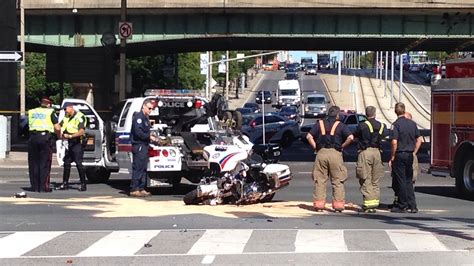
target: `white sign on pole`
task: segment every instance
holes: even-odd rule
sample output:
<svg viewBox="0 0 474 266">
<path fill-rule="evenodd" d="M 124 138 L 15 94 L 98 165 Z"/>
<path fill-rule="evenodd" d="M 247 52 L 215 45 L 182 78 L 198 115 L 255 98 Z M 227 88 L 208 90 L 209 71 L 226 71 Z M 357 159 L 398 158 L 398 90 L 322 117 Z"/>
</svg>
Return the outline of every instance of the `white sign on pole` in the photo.
<svg viewBox="0 0 474 266">
<path fill-rule="evenodd" d="M 0 62 L 16 62 L 21 61 L 23 57 L 23 53 L 19 51 L 0 51 Z"/>
<path fill-rule="evenodd" d="M 227 69 L 226 68 L 226 64 L 224 63 L 219 63 L 218 68 L 218 72 L 221 73 L 226 73 Z"/>
<path fill-rule="evenodd" d="M 244 58 L 245 56 L 245 54 L 243 53 L 237 53 L 236 57 L 239 58 Z M 237 60 L 237 62 L 242 62 L 246 61 L 243 59 L 239 59 L 241 60 Z"/>
<path fill-rule="evenodd" d="M 200 74 L 205 75 L 207 75 L 208 71 L 208 68 L 209 58 L 207 53 L 201 53 L 200 56 Z"/>
<path fill-rule="evenodd" d="M 119 38 L 122 39 L 128 39 L 132 37 L 133 30 L 132 23 L 130 22 L 119 22 Z"/>
<path fill-rule="evenodd" d="M 217 85 L 217 82 L 212 78 L 211 77 L 210 86 L 212 88 Z"/>
</svg>

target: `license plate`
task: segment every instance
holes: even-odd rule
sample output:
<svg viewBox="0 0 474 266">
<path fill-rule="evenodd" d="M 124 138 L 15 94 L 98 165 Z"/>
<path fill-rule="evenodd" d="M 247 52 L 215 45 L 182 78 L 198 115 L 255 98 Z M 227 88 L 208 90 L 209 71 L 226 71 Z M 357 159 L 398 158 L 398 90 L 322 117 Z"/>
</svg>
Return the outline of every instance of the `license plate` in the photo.
<svg viewBox="0 0 474 266">
<path fill-rule="evenodd" d="M 280 156 L 280 151 L 275 151 L 274 154 L 274 156 Z"/>
</svg>

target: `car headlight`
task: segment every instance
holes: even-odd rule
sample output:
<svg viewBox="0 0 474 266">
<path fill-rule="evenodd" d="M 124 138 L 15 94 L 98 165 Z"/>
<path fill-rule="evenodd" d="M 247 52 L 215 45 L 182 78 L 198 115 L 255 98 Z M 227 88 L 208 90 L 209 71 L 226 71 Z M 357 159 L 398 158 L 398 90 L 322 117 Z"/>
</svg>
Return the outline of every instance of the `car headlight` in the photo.
<svg viewBox="0 0 474 266">
<path fill-rule="evenodd" d="M 309 111 L 309 107 L 307 105 L 305 108 L 305 111 Z"/>
<path fill-rule="evenodd" d="M 295 118 L 296 116 L 297 115 L 294 114 L 290 115 L 290 118 Z"/>
<path fill-rule="evenodd" d="M 324 112 L 326 112 L 326 108 L 324 108 L 320 109 Z"/>
</svg>

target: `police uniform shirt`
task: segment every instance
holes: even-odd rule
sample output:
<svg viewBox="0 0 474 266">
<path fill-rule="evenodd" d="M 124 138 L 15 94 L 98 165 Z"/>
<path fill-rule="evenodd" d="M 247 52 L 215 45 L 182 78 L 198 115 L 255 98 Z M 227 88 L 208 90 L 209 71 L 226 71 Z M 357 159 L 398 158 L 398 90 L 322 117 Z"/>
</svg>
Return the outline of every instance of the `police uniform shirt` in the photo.
<svg viewBox="0 0 474 266">
<path fill-rule="evenodd" d="M 334 141 L 335 141 L 334 145 L 337 150 L 341 150 L 341 146 L 342 144 L 352 133 L 344 123 L 340 122 L 335 131 L 334 137 Z M 313 137 L 317 144 L 317 150 L 323 148 L 320 143 L 318 143 L 319 136 L 321 135 L 321 129 L 318 120 L 309 132 Z M 328 118 L 323 120 L 326 131 L 326 135 L 329 137 L 331 129 L 336 120 L 335 118 Z"/>
<path fill-rule="evenodd" d="M 392 128 L 390 139 L 396 139 L 398 144 L 397 145 L 397 152 L 413 152 L 415 147 L 417 137 L 420 137 L 420 132 L 416 125 L 416 123 L 411 120 L 401 116 L 393 123 Z"/>
<path fill-rule="evenodd" d="M 150 140 L 150 125 L 149 120 L 141 110 L 140 112 L 138 112 L 134 113 L 132 120 L 131 139 L 132 144 L 149 144 Z"/>
<path fill-rule="evenodd" d="M 371 124 L 373 128 L 373 136 L 370 131 L 369 126 L 364 122 L 359 123 L 354 134 L 357 140 L 358 149 L 363 150 L 370 147 L 380 148 L 380 140 L 388 135 L 388 130 L 386 126 L 374 118 L 368 119 Z M 383 132 L 379 137 L 379 133 L 381 125 L 383 125 Z"/>
<path fill-rule="evenodd" d="M 83 129 L 85 129 L 85 122 L 83 119 L 79 122 L 78 126 L 78 130 Z M 74 112 L 74 113 L 69 119 L 70 122 L 78 113 L 79 112 Z M 60 122 L 60 126 L 62 127 L 64 123 L 64 119 Z M 72 133 L 66 131 L 62 133 L 70 134 Z"/>
<path fill-rule="evenodd" d="M 51 121 L 53 125 L 57 124 L 58 122 L 58 118 L 57 114 L 53 111 L 50 116 Z M 46 108 L 44 109 L 48 109 L 50 108 Z M 43 108 L 45 107 L 40 107 Z"/>
</svg>

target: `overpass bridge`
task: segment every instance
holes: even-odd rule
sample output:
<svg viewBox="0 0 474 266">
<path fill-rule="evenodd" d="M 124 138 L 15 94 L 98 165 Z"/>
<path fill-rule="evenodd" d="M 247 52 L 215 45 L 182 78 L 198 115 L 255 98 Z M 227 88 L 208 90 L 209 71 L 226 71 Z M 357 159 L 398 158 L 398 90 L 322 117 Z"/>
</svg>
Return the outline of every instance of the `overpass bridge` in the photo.
<svg viewBox="0 0 474 266">
<path fill-rule="evenodd" d="M 165 0 L 161 1 L 147 0 L 127 0 L 128 21 L 133 23 L 133 38 L 128 41 L 127 55 L 134 56 L 162 53 L 213 50 L 259 49 L 306 50 L 429 50 L 470 51 L 474 50 L 474 2 L 470 0 L 421 0 L 417 1 L 397 0 L 388 1 L 374 0 L 256 0 L 252 1 L 240 0 Z M 116 33 L 120 16 L 120 0 L 22 0 L 26 15 L 25 19 L 27 50 L 34 51 L 44 51 L 51 46 L 66 46 L 101 47 L 101 35 L 106 32 Z"/>
</svg>

